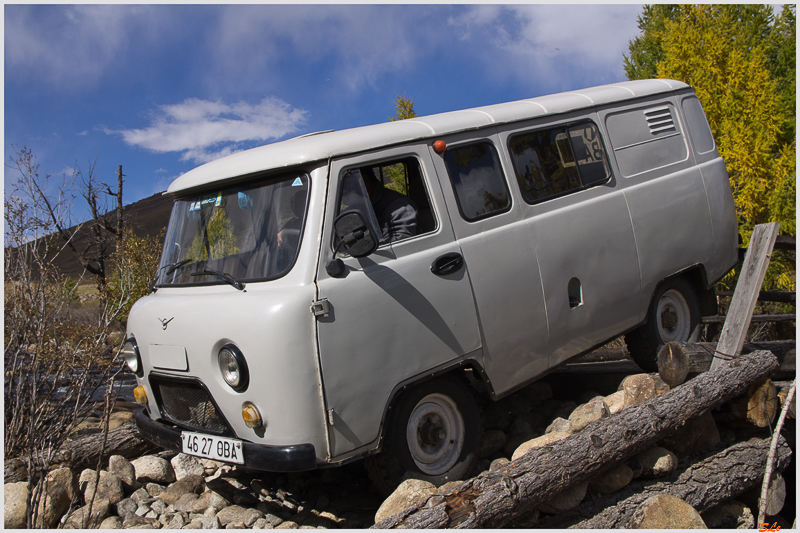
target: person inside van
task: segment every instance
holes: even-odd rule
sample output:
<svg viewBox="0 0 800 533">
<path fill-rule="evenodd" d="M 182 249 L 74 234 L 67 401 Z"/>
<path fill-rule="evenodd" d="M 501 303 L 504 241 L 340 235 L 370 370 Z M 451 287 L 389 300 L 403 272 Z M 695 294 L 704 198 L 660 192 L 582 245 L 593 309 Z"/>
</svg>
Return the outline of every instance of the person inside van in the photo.
<svg viewBox="0 0 800 533">
<path fill-rule="evenodd" d="M 414 202 L 399 192 L 385 188 L 383 184 L 375 175 L 372 167 L 362 167 L 360 171 L 383 236 L 383 242 L 392 242 L 415 236 L 417 231 L 418 208 Z"/>
</svg>

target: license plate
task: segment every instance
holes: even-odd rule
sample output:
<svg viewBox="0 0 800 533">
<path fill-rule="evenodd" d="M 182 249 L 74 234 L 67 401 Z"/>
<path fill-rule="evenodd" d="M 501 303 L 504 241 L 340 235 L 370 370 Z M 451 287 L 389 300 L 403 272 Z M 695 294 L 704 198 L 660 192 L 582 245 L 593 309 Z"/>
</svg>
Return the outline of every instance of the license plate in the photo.
<svg viewBox="0 0 800 533">
<path fill-rule="evenodd" d="M 244 464 L 242 441 L 235 439 L 210 435 L 206 434 L 182 431 L 181 436 L 183 453 L 195 456 L 227 462 L 231 462 L 239 464 Z"/>
</svg>

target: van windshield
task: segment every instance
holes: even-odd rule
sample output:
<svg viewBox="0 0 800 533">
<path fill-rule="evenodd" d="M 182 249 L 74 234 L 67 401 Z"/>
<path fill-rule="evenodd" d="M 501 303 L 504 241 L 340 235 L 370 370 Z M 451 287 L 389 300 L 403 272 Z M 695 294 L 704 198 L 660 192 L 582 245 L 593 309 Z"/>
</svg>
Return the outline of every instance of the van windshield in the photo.
<svg viewBox="0 0 800 533">
<path fill-rule="evenodd" d="M 263 180 L 177 199 L 174 203 L 155 286 L 210 284 L 272 279 L 282 276 L 292 268 L 299 250 L 309 191 L 309 177 L 304 174 L 293 174 L 276 179 Z"/>
</svg>

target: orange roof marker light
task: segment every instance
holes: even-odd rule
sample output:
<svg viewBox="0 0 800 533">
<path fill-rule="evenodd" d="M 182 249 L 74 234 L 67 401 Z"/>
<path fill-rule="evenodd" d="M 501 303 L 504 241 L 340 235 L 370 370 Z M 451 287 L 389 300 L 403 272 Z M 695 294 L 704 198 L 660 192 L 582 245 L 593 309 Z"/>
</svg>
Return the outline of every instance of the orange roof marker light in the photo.
<svg viewBox="0 0 800 533">
<path fill-rule="evenodd" d="M 440 140 L 436 140 L 438 141 L 435 141 L 433 146 L 435 151 L 440 154 L 445 150 L 446 146 L 446 145 L 445 141 Z"/>
</svg>

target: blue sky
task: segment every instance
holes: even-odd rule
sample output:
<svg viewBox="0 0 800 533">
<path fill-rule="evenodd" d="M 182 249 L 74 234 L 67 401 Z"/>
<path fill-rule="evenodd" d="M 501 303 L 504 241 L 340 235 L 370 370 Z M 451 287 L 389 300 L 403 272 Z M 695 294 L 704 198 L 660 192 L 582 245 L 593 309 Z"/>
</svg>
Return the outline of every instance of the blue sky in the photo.
<svg viewBox="0 0 800 533">
<path fill-rule="evenodd" d="M 419 116 L 514 100 L 625 80 L 622 57 L 635 34 L 639 4 L 581 5 L 475 5 L 4 5 L 4 147 L 6 164 L 14 146 L 31 148 L 43 173 L 59 176 L 77 166 L 85 172 L 96 158 L 96 177 L 114 184 L 117 166 L 123 164 L 125 204 L 162 191 L 179 175 L 203 163 L 229 153 L 315 131 L 356 127 L 385 121 L 394 114 L 395 95 L 412 97 Z M 5 168 L 6 189 L 14 174 Z"/>
</svg>

